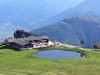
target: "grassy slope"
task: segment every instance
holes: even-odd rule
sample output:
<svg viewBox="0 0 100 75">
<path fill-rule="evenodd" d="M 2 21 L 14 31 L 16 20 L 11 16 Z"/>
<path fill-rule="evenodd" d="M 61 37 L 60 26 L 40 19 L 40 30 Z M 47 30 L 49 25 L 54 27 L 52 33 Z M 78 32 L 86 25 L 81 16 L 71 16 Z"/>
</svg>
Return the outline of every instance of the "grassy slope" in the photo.
<svg viewBox="0 0 100 75">
<path fill-rule="evenodd" d="M 100 53 L 96 52 L 89 51 L 85 51 L 77 49 L 64 48 L 62 49 L 65 49 L 66 51 L 66 49 L 80 52 L 85 53 L 87 57 L 86 59 L 71 59 L 55 60 L 51 60 L 40 58 L 32 57 L 31 55 L 38 52 L 36 51 L 38 50 L 34 50 L 20 51 L 16 51 L 9 49 L 1 49 L 0 52 L 0 74 L 7 75 L 99 75 L 100 73 Z M 61 49 L 63 48 L 61 48 L 51 47 L 53 48 L 48 48 L 51 49 Z"/>
</svg>

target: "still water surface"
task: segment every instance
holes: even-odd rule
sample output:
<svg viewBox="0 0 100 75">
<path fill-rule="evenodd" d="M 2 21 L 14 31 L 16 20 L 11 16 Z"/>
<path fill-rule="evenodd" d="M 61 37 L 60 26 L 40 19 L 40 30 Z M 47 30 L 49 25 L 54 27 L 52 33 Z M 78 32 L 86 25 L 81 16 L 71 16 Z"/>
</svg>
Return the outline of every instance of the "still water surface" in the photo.
<svg viewBox="0 0 100 75">
<path fill-rule="evenodd" d="M 83 54 L 76 52 L 71 51 L 57 50 L 43 50 L 45 51 L 40 51 L 36 54 L 33 54 L 33 56 L 37 57 L 46 58 L 54 60 L 56 60 L 68 58 L 85 58 L 87 57 Z"/>
</svg>

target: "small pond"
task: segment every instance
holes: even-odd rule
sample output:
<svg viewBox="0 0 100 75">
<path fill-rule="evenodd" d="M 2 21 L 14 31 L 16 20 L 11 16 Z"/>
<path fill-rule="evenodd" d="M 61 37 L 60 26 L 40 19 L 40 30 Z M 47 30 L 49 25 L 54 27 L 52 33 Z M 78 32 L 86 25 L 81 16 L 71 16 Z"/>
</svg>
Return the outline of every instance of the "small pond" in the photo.
<svg viewBox="0 0 100 75">
<path fill-rule="evenodd" d="M 83 54 L 76 52 L 71 51 L 57 50 L 43 50 L 45 51 L 40 51 L 36 54 L 33 54 L 33 56 L 37 57 L 46 58 L 54 60 L 56 60 L 68 58 L 85 58 L 87 57 Z"/>
</svg>

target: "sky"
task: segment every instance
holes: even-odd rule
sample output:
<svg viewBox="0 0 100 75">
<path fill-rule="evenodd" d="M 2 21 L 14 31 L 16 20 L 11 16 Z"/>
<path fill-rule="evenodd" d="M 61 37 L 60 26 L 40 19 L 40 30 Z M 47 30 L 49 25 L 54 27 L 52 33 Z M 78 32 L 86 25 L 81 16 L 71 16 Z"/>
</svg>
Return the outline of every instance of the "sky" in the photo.
<svg viewBox="0 0 100 75">
<path fill-rule="evenodd" d="M 49 5 L 53 5 L 51 6 L 56 9 L 56 8 L 61 10 L 62 11 L 67 9 L 70 8 L 74 7 L 84 1 L 85 0 L 45 0 L 47 1 Z"/>
<path fill-rule="evenodd" d="M 35 14 L 39 13 L 38 14 L 41 12 L 37 9 L 42 8 L 43 11 L 45 11 L 43 12 L 48 11 L 47 13 L 51 12 L 50 13 L 50 14 L 47 14 L 48 17 L 48 15 L 52 14 L 51 16 L 52 18 L 52 15 L 55 15 L 63 11 L 64 10 L 68 10 L 66 9 L 71 8 L 79 4 L 85 0 L 0 0 L 0 13 L 1 11 L 0 16 L 1 17 L 3 18 L 0 18 L 2 20 L 4 20 L 4 24 L 3 22 L 1 26 L 0 24 L 0 27 L 4 27 L 5 28 L 1 28 L 0 32 L 1 32 L 0 34 L 2 35 L 1 33 L 5 34 L 4 35 L 4 37 L 2 36 L 1 39 L 5 37 L 8 35 L 9 35 L 11 34 L 7 34 L 12 31 L 14 30 L 12 29 L 19 28 L 12 24 L 12 23 L 11 21 L 16 21 L 16 18 L 20 20 L 19 17 L 20 16 L 22 18 L 24 14 L 23 13 L 21 8 L 27 9 L 28 7 L 29 9 L 30 10 L 26 12 L 28 13 L 24 13 L 26 14 L 25 19 L 26 20 L 31 19 L 28 17 L 31 17 L 30 14 L 30 12 L 28 12 L 33 10 L 33 13 Z M 32 20 L 33 20 L 33 17 L 35 20 L 37 16 L 36 15 L 32 17 Z M 6 23 L 5 19 L 5 15 L 7 19 L 8 20 L 6 21 L 10 23 Z M 41 15 L 38 15 L 40 19 L 41 17 Z M 22 7 L 23 5 L 23 4 L 27 6 L 25 7 L 26 6 Z M 29 26 L 30 27 L 25 27 L 28 29 L 31 27 Z M 30 7 L 30 4 L 32 4 L 32 7 Z M 19 23 L 20 26 L 19 27 L 20 29 L 21 24 Z M 20 6 L 21 12 L 19 9 Z M 38 12 L 34 12 L 35 10 Z M 10 21 L 9 18 L 10 19 L 12 20 Z M 25 22 L 22 20 L 21 20 L 21 21 Z M 31 28 L 34 29 L 34 28 L 35 27 Z M 36 8 L 35 6 L 36 4 Z M 16 12 L 17 10 L 17 14 Z M 33 22 L 35 21 L 33 21 L 31 21 Z M 38 6 L 40 7 L 37 7 Z M 8 11 L 9 10 L 11 11 Z M 21 13 L 23 14 L 20 14 Z M 9 27 L 11 28 L 8 28 Z"/>
<path fill-rule="evenodd" d="M 58 7 L 59 9 L 63 9 L 67 8 L 65 9 L 73 7 L 80 3 L 84 1 L 85 0 L 44 0 L 42 1 L 47 1 L 48 3 L 48 5 L 53 5 L 54 7 Z M 12 1 L 15 1 L 13 0 L 0 0 L 0 5 L 2 5 L 6 3 L 8 3 Z M 42 0 L 38 0 L 36 1 L 40 1 Z M 30 0 L 28 0 L 30 1 L 32 0 Z M 22 0 L 20 0 L 20 1 L 21 1 Z M 34 1 L 36 0 L 33 0 Z"/>
</svg>

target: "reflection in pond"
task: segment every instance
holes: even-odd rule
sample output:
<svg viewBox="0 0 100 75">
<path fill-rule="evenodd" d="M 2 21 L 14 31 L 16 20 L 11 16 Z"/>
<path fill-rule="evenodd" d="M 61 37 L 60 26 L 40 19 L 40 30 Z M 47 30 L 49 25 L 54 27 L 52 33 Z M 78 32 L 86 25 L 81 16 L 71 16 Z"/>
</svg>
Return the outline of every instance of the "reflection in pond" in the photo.
<svg viewBox="0 0 100 75">
<path fill-rule="evenodd" d="M 82 53 L 83 54 L 71 51 L 57 50 L 46 50 L 44 51 L 39 51 L 37 54 L 33 54 L 33 56 L 39 57 L 46 58 L 54 60 L 57 60 L 67 58 L 85 58 L 86 56 Z"/>
</svg>

